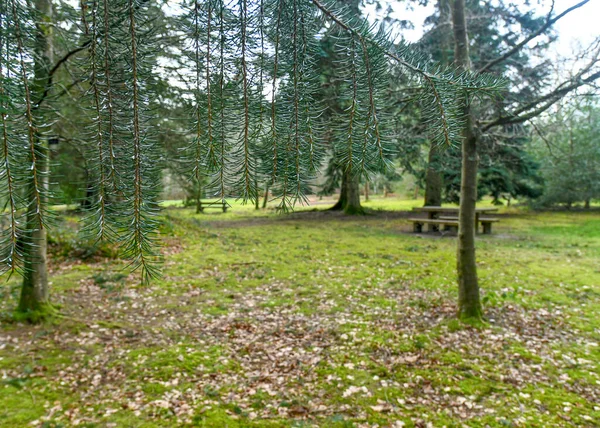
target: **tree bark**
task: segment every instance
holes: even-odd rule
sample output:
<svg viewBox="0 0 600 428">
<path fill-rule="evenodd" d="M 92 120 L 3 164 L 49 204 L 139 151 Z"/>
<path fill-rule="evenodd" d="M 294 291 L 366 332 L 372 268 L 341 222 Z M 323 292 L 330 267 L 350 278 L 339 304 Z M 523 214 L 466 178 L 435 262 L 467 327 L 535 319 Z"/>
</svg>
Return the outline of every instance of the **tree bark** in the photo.
<svg viewBox="0 0 600 428">
<path fill-rule="evenodd" d="M 254 181 L 256 191 L 255 198 L 255 202 L 254 200 L 255 206 L 255 210 L 259 210 L 260 206 L 259 207 L 260 201 L 258 187 L 258 183 L 256 179 Z"/>
<path fill-rule="evenodd" d="M 428 163 L 425 179 L 425 191 L 424 206 L 442 206 L 443 177 L 440 164 L 441 156 L 439 149 L 432 143 L 429 148 Z M 439 19 L 436 30 L 439 34 L 439 60 L 442 65 L 448 65 L 450 61 L 449 54 L 452 48 L 451 41 L 450 27 L 448 25 L 450 18 L 450 7 L 449 0 L 438 0 Z"/>
<path fill-rule="evenodd" d="M 342 181 L 339 200 L 330 210 L 338 210 L 343 212 L 348 215 L 361 215 L 365 214 L 364 210 L 360 202 L 360 196 L 359 181 L 358 177 L 352 176 L 349 172 L 345 171 L 342 176 Z"/>
<path fill-rule="evenodd" d="M 33 208 L 26 213 L 27 233 L 23 236 L 24 258 L 24 273 L 19 304 L 17 311 L 23 314 L 26 319 L 35 322 L 45 318 L 51 308 L 49 301 L 47 260 L 47 233 L 46 228 L 40 226 L 37 214 Z M 52 24 L 53 8 L 51 0 L 35 0 L 35 8 L 39 16 L 36 25 L 34 74 L 31 95 L 33 100 L 40 100 L 46 91 L 53 59 L 52 42 Z M 41 199 L 42 208 L 46 207 L 48 202 L 46 196 L 49 189 L 49 157 L 50 153 L 47 140 L 36 133 L 35 138 L 35 143 L 38 155 L 36 164 L 38 169 L 38 186 L 43 192 Z M 37 123 L 45 123 L 43 115 L 40 109 L 35 109 Z M 29 195 L 34 195 L 34 185 L 33 178 L 29 185 Z M 29 206 L 34 208 L 36 204 L 32 201 Z"/>
<path fill-rule="evenodd" d="M 458 315 L 460 319 L 481 319 L 482 313 L 476 263 L 475 236 L 476 231 L 475 214 L 477 195 L 477 169 L 478 165 L 477 142 L 477 136 L 474 130 L 472 117 L 466 93 L 464 99 L 464 115 L 466 119 L 463 133 L 461 183 L 457 261 L 458 286 L 459 290 Z M 455 62 L 458 67 L 468 71 L 470 67 L 469 49 L 465 13 L 465 0 L 454 0 L 452 12 L 452 19 L 455 43 Z"/>
<path fill-rule="evenodd" d="M 365 201 L 369 201 L 369 183 L 368 180 L 365 184 L 364 191 L 365 197 Z"/>
<path fill-rule="evenodd" d="M 267 207 L 269 191 L 269 183 L 267 182 L 265 189 L 262 206 L 262 209 L 264 209 Z"/>
<path fill-rule="evenodd" d="M 428 163 L 425 180 L 425 191 L 424 206 L 442 206 L 443 175 L 440 171 L 440 154 L 438 148 L 432 144 L 429 151 Z"/>
</svg>

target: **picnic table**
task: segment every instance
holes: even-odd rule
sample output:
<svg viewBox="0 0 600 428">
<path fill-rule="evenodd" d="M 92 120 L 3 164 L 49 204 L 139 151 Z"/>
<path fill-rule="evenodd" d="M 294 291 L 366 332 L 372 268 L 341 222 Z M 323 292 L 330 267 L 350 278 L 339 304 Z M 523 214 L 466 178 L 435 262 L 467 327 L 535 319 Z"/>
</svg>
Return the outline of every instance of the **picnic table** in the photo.
<svg viewBox="0 0 600 428">
<path fill-rule="evenodd" d="M 228 210 L 228 205 L 226 201 L 224 200 L 208 201 L 198 200 L 197 205 L 197 212 L 199 213 L 203 213 L 205 209 L 212 208 L 221 209 L 224 213 Z"/>
<path fill-rule="evenodd" d="M 439 231 L 439 227 L 443 226 L 447 229 L 451 229 L 458 228 L 458 220 L 459 208 L 455 207 L 426 206 L 422 207 L 415 207 L 412 211 L 419 212 L 423 212 L 427 214 L 427 218 L 411 218 L 408 220 L 413 222 L 415 232 L 421 232 L 424 224 L 428 224 L 429 231 Z M 482 215 L 497 212 L 498 208 L 489 207 L 487 208 L 476 208 L 475 213 L 475 218 L 476 229 L 480 223 L 483 229 L 483 234 L 491 234 L 491 224 L 500 220 L 496 218 L 482 217 Z"/>
</svg>

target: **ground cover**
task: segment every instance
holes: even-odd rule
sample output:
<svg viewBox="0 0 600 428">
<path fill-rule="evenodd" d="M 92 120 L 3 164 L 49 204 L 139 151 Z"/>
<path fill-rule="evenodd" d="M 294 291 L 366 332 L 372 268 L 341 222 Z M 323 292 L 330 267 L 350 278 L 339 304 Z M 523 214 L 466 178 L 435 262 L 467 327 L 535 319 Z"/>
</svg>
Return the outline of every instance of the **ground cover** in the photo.
<svg viewBox="0 0 600 428">
<path fill-rule="evenodd" d="M 413 235 L 405 211 L 420 201 L 372 200 L 366 204 L 371 214 L 355 219 L 323 211 L 324 204 L 285 216 L 235 205 L 230 212 L 195 215 L 192 209 L 170 208 L 163 213 L 164 276 L 149 286 L 138 286 L 136 276 L 123 274 L 123 265 L 107 247 L 99 253 L 76 239 L 74 217 L 68 213 L 53 241 L 52 283 L 53 297 L 63 316 L 38 327 L 9 321 L 19 287 L 16 277 L 0 287 L 3 321 L 0 332 L 0 425 L 4 427 L 39 426 L 108 426 L 163 427 L 185 425 L 217 427 L 342 426 L 597 426 L 600 415 L 600 218 L 600 212 L 533 212 L 519 208 L 503 209 L 493 235 L 478 237 L 478 256 L 487 323 L 480 326 L 462 325 L 455 320 L 455 236 Z"/>
</svg>

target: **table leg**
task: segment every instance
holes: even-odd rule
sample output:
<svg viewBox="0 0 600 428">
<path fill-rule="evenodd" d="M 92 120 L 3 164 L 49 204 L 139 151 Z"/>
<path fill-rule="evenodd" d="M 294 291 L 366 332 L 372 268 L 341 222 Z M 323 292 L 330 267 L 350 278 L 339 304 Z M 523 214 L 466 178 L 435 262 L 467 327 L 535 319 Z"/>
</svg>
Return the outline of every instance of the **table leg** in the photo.
<svg viewBox="0 0 600 428">
<path fill-rule="evenodd" d="M 439 226 L 434 224 L 429 224 L 428 227 L 428 231 L 431 232 L 438 232 L 439 230 Z M 429 211 L 428 214 L 429 219 L 435 219 L 439 217 L 439 212 Z"/>
</svg>

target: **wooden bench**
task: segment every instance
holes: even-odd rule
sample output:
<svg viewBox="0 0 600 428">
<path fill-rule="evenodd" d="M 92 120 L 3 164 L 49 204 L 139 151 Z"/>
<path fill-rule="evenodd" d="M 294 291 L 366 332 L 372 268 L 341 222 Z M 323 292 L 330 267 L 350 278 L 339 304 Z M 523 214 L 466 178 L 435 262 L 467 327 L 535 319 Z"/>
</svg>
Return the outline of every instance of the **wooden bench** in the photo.
<svg viewBox="0 0 600 428">
<path fill-rule="evenodd" d="M 199 201 L 198 206 L 198 211 L 202 213 L 205 209 L 209 208 L 213 208 L 222 209 L 223 213 L 227 212 L 228 206 L 228 205 L 226 201 L 222 200 L 217 200 L 219 201 Z"/>
<path fill-rule="evenodd" d="M 434 226 L 435 231 L 437 226 L 444 226 L 444 230 L 458 229 L 458 219 L 437 219 L 415 218 L 410 218 L 407 220 L 413 222 L 413 230 L 417 233 L 422 233 L 423 225 L 428 224 Z"/>
<path fill-rule="evenodd" d="M 481 218 L 480 216 L 479 221 L 482 226 L 483 230 L 483 234 L 491 234 L 492 232 L 492 223 L 499 222 L 499 218 Z"/>
<path fill-rule="evenodd" d="M 491 234 L 492 232 L 492 224 L 500 221 L 500 219 L 496 218 L 485 218 L 479 217 L 478 221 L 481 223 L 483 230 L 483 234 Z M 439 219 L 444 220 L 453 220 L 458 221 L 458 217 L 446 216 L 440 216 Z"/>
</svg>

